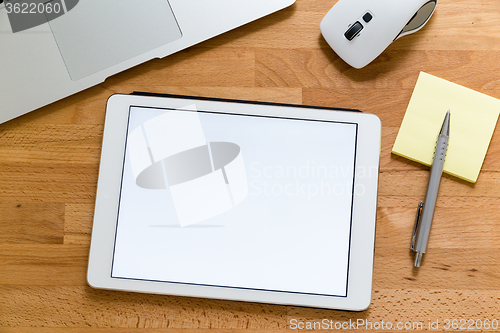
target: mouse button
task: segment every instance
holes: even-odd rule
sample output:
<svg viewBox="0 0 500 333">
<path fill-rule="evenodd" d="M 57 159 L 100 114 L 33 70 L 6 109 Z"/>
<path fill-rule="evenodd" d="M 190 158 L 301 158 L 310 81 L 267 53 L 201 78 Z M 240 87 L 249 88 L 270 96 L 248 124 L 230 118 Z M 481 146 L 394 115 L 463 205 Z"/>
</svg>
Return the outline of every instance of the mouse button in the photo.
<svg viewBox="0 0 500 333">
<path fill-rule="evenodd" d="M 372 20 L 373 16 L 371 13 L 367 12 L 362 16 L 364 17 L 362 17 L 365 22 L 368 23 Z"/>
<path fill-rule="evenodd" d="M 363 25 L 358 21 L 356 21 L 344 34 L 345 37 L 350 41 L 359 34 L 359 32 L 363 29 Z"/>
</svg>

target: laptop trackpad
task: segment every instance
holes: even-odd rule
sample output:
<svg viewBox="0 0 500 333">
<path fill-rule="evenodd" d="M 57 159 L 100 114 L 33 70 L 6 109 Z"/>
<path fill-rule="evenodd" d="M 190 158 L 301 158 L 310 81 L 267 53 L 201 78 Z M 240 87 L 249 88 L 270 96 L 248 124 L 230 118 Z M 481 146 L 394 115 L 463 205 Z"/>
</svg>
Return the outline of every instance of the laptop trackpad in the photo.
<svg viewBox="0 0 500 333">
<path fill-rule="evenodd" d="M 49 22 L 56 41 L 72 80 L 78 80 L 166 44 L 180 38 L 182 34 L 167 0 L 128 1 L 116 0 L 85 0 L 78 3 L 75 8 L 60 17 Z"/>
</svg>

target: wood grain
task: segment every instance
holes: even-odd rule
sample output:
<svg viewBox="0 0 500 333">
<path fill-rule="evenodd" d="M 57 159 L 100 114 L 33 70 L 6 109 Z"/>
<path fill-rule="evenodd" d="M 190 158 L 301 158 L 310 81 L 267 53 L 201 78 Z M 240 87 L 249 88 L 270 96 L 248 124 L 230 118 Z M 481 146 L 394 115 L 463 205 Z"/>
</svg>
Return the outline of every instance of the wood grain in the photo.
<svg viewBox="0 0 500 333">
<path fill-rule="evenodd" d="M 500 130 L 497 125 L 478 182 L 474 185 L 447 175 L 443 179 L 428 251 L 419 270 L 414 269 L 409 243 L 418 202 L 424 198 L 429 168 L 390 153 L 420 71 L 424 71 L 500 99 L 500 3 L 495 0 L 440 0 L 435 15 L 421 31 L 396 41 L 369 66 L 356 71 L 345 63 L 328 47 L 319 30 L 319 22 L 337 0 L 298 0 L 293 6 L 163 59 L 156 59 L 109 78 L 103 83 L 21 117 L 0 125 L 0 333 L 64 332 L 77 333 L 172 332 L 279 332 L 296 328 L 299 322 L 322 331 L 323 320 L 333 324 L 355 322 L 418 324 L 404 331 L 445 330 L 445 319 L 500 320 Z M 105 114 L 106 99 L 112 94 L 142 91 L 360 109 L 378 115 L 383 123 L 372 302 L 368 310 L 359 313 L 275 305 L 95 290 L 86 284 L 86 274 Z M 395 331 L 363 326 L 358 331 Z M 438 327 L 428 326 L 437 321 Z"/>
</svg>

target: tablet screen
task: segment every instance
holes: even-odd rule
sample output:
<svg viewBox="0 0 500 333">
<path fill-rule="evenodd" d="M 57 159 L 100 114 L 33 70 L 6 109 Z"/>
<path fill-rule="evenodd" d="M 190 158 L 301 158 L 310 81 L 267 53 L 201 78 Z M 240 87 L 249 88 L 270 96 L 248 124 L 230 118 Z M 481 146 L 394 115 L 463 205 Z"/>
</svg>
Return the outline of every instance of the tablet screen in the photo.
<svg viewBox="0 0 500 333">
<path fill-rule="evenodd" d="M 345 297 L 347 293 L 353 195 L 358 189 L 354 185 L 356 152 L 357 127 L 355 123 L 230 114 L 197 110 L 194 105 L 182 109 L 165 109 L 138 107 L 130 108 L 111 274 L 112 278 L 169 282 L 173 283 Z"/>
</svg>

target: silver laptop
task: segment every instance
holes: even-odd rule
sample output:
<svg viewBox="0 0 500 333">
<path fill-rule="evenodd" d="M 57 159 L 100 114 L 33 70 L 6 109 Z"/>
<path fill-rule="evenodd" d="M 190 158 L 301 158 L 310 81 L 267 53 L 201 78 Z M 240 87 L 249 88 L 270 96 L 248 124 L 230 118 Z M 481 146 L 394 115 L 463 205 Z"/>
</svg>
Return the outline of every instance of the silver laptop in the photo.
<svg viewBox="0 0 500 333">
<path fill-rule="evenodd" d="M 0 47 L 2 55 L 0 62 L 0 123 L 16 117 L 102 82 L 109 76 L 154 58 L 161 58 L 293 4 L 295 0 L 85 0 L 54 0 L 49 2 L 38 0 L 5 0 L 0 5 Z M 45 21 L 41 23 L 21 22 L 23 10 L 42 14 Z"/>
</svg>

